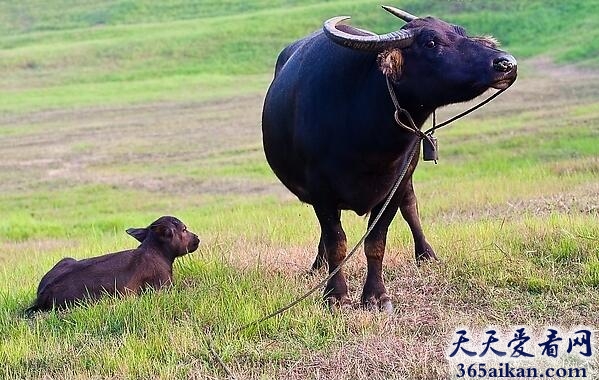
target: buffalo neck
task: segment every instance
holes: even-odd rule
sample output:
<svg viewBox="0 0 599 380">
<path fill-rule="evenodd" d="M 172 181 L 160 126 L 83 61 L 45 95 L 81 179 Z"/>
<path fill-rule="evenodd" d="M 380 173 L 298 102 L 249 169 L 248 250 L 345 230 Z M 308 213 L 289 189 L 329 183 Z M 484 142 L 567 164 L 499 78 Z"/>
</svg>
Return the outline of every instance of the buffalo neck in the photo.
<svg viewBox="0 0 599 380">
<path fill-rule="evenodd" d="M 356 138 L 366 142 L 372 142 L 372 144 L 363 144 L 376 149 L 378 155 L 387 153 L 391 155 L 391 159 L 398 154 L 405 153 L 405 147 L 412 143 L 415 135 L 398 125 L 394 117 L 396 110 L 387 86 L 386 79 L 383 73 L 379 70 L 378 65 L 373 64 L 367 79 L 363 81 L 361 88 L 357 91 L 361 93 L 355 96 L 359 99 L 358 103 L 366 106 L 358 107 L 353 107 L 353 116 Z M 424 123 L 435 109 L 431 106 L 423 104 L 404 82 L 400 81 L 392 84 L 400 106 L 410 114 L 417 128 L 421 129 Z M 404 124 L 408 124 L 408 120 L 404 115 L 399 118 Z"/>
<path fill-rule="evenodd" d="M 419 96 L 414 90 L 414 86 L 406 81 L 398 80 L 400 81 L 391 81 L 394 93 L 401 108 L 407 111 L 413 120 L 417 128 L 421 129 L 424 123 L 430 116 L 435 109 L 435 107 L 422 101 Z M 391 99 L 391 93 L 390 95 L 388 89 L 385 85 L 385 88 L 390 99 Z M 407 122 L 406 117 L 404 116 L 400 119 L 405 123 Z"/>
</svg>

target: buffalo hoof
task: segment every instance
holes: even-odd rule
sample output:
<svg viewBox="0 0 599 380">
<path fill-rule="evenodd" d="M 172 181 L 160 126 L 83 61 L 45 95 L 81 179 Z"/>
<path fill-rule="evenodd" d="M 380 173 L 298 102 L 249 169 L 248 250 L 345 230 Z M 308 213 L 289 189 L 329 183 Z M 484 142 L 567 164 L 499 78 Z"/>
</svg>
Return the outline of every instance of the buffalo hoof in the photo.
<svg viewBox="0 0 599 380">
<path fill-rule="evenodd" d="M 322 268 L 326 269 L 328 266 L 326 260 L 317 257 L 310 269 L 307 273 L 309 275 L 313 275 L 319 273 Z"/>
<path fill-rule="evenodd" d="M 328 296 L 325 301 L 329 309 L 333 312 L 335 312 L 343 309 L 347 309 L 351 307 L 352 303 L 351 299 L 347 296 L 336 297 L 334 296 Z"/>
<path fill-rule="evenodd" d="M 434 251 L 431 246 L 427 243 L 423 249 L 416 250 L 416 259 L 418 263 L 419 263 L 430 260 L 438 260 L 436 255 Z"/>
<path fill-rule="evenodd" d="M 378 297 L 373 296 L 366 298 L 368 299 L 363 299 L 362 304 L 363 308 L 370 311 L 378 311 L 383 312 L 387 314 L 393 314 L 393 306 L 390 297 L 385 293 Z"/>
</svg>

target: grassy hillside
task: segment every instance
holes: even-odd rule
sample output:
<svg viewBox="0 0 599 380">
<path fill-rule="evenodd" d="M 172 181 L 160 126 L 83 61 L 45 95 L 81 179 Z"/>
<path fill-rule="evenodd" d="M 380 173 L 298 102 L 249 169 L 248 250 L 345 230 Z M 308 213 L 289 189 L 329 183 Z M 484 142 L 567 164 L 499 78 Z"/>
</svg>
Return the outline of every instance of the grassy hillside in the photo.
<svg viewBox="0 0 599 380">
<path fill-rule="evenodd" d="M 238 334 L 233 330 L 295 299 L 325 275 L 305 276 L 318 243 L 318 226 L 310 206 L 300 204 L 275 178 L 265 161 L 261 147 L 260 111 L 277 53 L 287 43 L 321 27 L 322 21 L 334 15 L 352 14 L 354 24 L 382 33 L 402 25 L 372 1 L 65 1 L 28 1 L 0 3 L 0 268 L 0 377 L 10 379 L 165 378 L 222 378 L 227 376 L 210 351 L 207 336 L 213 336 L 212 347 L 239 378 L 444 379 L 456 373 L 443 356 L 457 325 L 478 329 L 492 324 L 508 334 L 513 325 L 548 326 L 599 325 L 599 84 L 599 21 L 597 1 L 405 1 L 395 4 L 417 15 L 432 14 L 465 26 L 471 34 L 494 34 L 519 61 L 520 78 L 511 89 L 489 105 L 440 133 L 440 165 L 421 163 L 414 178 L 425 232 L 443 262 L 417 267 L 414 262 L 411 235 L 399 216 L 389 231 L 385 278 L 397 311 L 390 317 L 353 308 L 333 315 L 321 306 L 319 293 L 282 316 Z M 164 214 L 177 215 L 203 239 L 199 251 L 176 262 L 174 289 L 137 298 L 108 299 L 63 313 L 53 312 L 25 320 L 21 311 L 31 303 L 40 277 L 63 256 L 82 258 L 136 246 L 124 229 L 143 226 Z M 346 268 L 351 293 L 358 300 L 366 261 L 360 253 Z M 359 239 L 366 221 L 347 212 L 343 217 L 350 245 Z M 441 111 L 441 120 L 466 106 L 459 104 Z M 557 365 L 579 365 L 578 358 L 566 358 Z M 595 354 L 588 367 L 599 365 Z"/>
<path fill-rule="evenodd" d="M 166 2 L 111 1 L 96 5 L 85 1 L 71 7 L 71 2 L 3 2 L 0 6 L 0 67 L 5 74 L 0 80 L 3 95 L 0 110 L 11 111 L 96 104 L 110 104 L 172 99 L 198 100 L 259 91 L 267 84 L 275 56 L 285 44 L 320 27 L 323 20 L 333 15 L 344 14 L 353 15 L 355 24 L 381 32 L 401 27 L 401 22 L 380 9 L 377 2 L 363 0 L 352 2 L 297 2 L 277 1 L 239 2 Z M 541 54 L 553 57 L 560 62 L 578 62 L 595 66 L 597 62 L 599 24 L 594 15 L 598 2 L 594 0 L 586 2 L 513 1 L 500 4 L 478 1 L 458 2 L 408 1 L 401 5 L 415 14 L 433 14 L 463 25 L 473 34 L 495 34 L 519 59 Z"/>
</svg>

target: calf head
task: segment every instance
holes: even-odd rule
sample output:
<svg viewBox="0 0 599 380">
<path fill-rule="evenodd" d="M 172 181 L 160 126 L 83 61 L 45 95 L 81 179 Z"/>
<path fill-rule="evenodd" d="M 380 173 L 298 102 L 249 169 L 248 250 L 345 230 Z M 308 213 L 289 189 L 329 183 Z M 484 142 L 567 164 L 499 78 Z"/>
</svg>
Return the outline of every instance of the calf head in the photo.
<svg viewBox="0 0 599 380">
<path fill-rule="evenodd" d="M 187 229 L 186 225 L 174 216 L 162 216 L 147 227 L 145 228 L 130 228 L 125 231 L 139 241 L 142 245 L 147 244 L 157 245 L 173 258 L 181 256 L 194 251 L 198 248 L 200 241 L 197 235 Z"/>
</svg>

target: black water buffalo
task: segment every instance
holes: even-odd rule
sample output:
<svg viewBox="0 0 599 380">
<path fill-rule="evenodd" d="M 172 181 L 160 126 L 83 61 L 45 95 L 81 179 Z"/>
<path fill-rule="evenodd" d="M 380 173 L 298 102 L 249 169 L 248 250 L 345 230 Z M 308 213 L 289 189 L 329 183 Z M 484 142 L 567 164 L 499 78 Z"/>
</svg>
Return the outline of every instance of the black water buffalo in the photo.
<svg viewBox="0 0 599 380">
<path fill-rule="evenodd" d="M 436 108 L 449 104 L 470 100 L 491 88 L 505 89 L 516 79 L 517 65 L 513 57 L 497 48 L 497 42 L 491 37 L 469 37 L 463 28 L 432 17 L 419 18 L 392 7 L 383 8 L 407 22 L 400 30 L 380 35 L 339 23 L 349 17 L 336 17 L 325 22 L 323 30 L 292 43 L 281 52 L 276 63 L 275 76 L 266 96 L 262 118 L 263 143 L 267 160 L 281 182 L 302 201 L 312 205 L 321 227 L 320 243 L 312 269 L 319 269 L 327 261 L 330 272 L 346 257 L 346 237 L 340 221 L 341 210 L 352 210 L 361 215 L 371 212 L 369 225 L 380 210 L 385 199 L 397 178 L 403 162 L 408 158 L 408 149 L 417 137 L 398 126 L 394 119 L 394 107 L 386 83 L 386 76 L 390 79 L 400 105 L 407 110 L 419 129 Z M 367 275 L 361 298 L 362 305 L 389 311 L 393 308 L 382 278 L 382 265 L 388 228 L 398 209 L 410 227 L 415 245 L 415 252 L 417 260 L 435 258 L 435 253 L 424 236 L 418 213 L 417 202 L 412 183 L 412 174 L 418 162 L 418 153 L 413 159 L 399 188 L 381 219 L 364 242 L 367 261 Z M 350 304 L 344 272 L 340 271 L 326 284 L 325 295 L 331 306 Z M 407 118 L 402 116 L 401 122 L 408 124 Z"/>
</svg>

